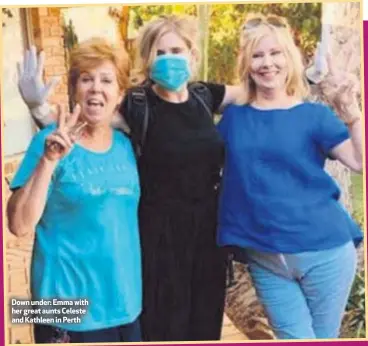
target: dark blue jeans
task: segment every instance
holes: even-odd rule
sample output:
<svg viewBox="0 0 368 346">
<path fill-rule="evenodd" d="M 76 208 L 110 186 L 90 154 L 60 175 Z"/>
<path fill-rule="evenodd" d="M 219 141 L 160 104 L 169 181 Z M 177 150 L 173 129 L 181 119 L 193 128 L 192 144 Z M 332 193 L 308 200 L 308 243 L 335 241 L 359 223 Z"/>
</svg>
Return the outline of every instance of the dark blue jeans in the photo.
<svg viewBox="0 0 368 346">
<path fill-rule="evenodd" d="M 34 335 L 36 344 L 45 343 L 86 343 L 109 342 L 141 342 L 141 331 L 139 319 L 129 324 L 122 325 L 115 327 L 91 331 L 79 332 L 69 331 L 59 328 L 47 325 L 37 324 L 34 325 Z"/>
</svg>

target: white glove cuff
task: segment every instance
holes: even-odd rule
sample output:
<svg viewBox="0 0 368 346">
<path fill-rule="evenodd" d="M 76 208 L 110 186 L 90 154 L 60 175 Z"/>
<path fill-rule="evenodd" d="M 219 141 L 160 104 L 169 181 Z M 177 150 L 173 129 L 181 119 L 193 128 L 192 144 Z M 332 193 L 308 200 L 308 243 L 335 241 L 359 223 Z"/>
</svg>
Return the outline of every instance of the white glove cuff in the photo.
<svg viewBox="0 0 368 346">
<path fill-rule="evenodd" d="M 32 117 L 33 117 L 38 120 L 42 123 L 47 123 L 47 119 L 50 117 L 51 109 L 48 103 L 43 103 L 42 105 L 34 107 L 35 108 L 30 109 L 30 110 Z"/>
</svg>

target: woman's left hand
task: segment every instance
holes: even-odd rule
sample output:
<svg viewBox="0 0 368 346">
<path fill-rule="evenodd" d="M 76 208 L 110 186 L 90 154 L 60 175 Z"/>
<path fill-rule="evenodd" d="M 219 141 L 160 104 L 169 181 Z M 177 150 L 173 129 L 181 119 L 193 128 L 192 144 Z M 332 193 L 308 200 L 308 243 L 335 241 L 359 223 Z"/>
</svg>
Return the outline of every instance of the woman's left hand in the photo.
<svg viewBox="0 0 368 346">
<path fill-rule="evenodd" d="M 80 117 L 81 107 L 78 105 L 76 106 L 71 114 L 67 116 L 62 109 L 60 105 L 58 105 L 58 126 L 56 130 L 49 135 L 46 139 L 45 147 L 44 156 L 48 161 L 57 161 L 67 155 L 71 150 L 75 142 L 81 134 L 81 130 L 88 124 L 86 122 L 80 121 Z"/>
</svg>

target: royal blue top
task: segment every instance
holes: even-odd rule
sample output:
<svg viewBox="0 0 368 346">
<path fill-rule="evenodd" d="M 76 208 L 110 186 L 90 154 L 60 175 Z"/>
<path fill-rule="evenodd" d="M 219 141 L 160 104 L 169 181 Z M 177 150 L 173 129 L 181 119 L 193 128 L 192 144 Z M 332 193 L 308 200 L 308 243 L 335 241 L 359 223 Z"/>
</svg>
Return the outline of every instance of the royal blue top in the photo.
<svg viewBox="0 0 368 346">
<path fill-rule="evenodd" d="M 346 127 L 326 105 L 305 102 L 288 109 L 259 110 L 249 105 L 240 106 L 231 105 L 226 108 L 218 127 L 226 144 L 226 160 L 224 169 L 220 201 L 218 239 L 219 245 L 233 245 L 252 248 L 261 251 L 279 253 L 294 253 L 306 251 L 315 251 L 332 248 L 353 240 L 357 245 L 362 239 L 362 232 L 339 201 L 340 191 L 335 181 L 323 168 L 330 150 L 350 137 Z"/>
<path fill-rule="evenodd" d="M 134 155 L 129 139 L 114 129 L 112 145 L 106 152 L 101 153 L 88 150 L 76 144 L 70 153 L 59 162 L 51 181 L 45 209 L 37 226 L 31 268 L 31 286 L 33 299 L 88 300 L 87 315 L 73 315 L 81 319 L 81 323 L 69 323 L 62 315 L 56 316 L 49 324 L 69 330 L 78 331 L 87 331 L 112 327 L 133 322 L 140 315 L 142 302 L 140 245 L 137 214 L 140 191 L 137 169 Z M 54 129 L 53 125 L 36 134 L 31 143 L 20 167 L 11 184 L 12 190 L 24 186 L 28 181 L 42 156 L 47 135 Z M 72 306 L 75 310 L 83 306 Z M 65 306 L 53 306 L 60 309 Z"/>
</svg>

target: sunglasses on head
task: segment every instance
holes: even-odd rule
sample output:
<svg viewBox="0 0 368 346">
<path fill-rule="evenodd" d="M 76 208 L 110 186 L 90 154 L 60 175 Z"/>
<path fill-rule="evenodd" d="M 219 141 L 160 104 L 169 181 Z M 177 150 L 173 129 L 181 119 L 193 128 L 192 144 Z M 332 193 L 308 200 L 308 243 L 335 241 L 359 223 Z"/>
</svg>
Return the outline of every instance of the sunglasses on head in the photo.
<svg viewBox="0 0 368 346">
<path fill-rule="evenodd" d="M 285 28 L 288 26 L 286 21 L 284 18 L 276 16 L 269 16 L 265 17 L 256 17 L 249 19 L 245 22 L 243 26 L 243 30 L 246 30 L 254 28 L 262 24 L 266 24 L 271 25 L 275 27 L 281 28 Z"/>
</svg>

